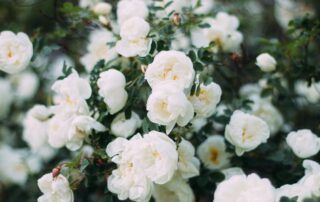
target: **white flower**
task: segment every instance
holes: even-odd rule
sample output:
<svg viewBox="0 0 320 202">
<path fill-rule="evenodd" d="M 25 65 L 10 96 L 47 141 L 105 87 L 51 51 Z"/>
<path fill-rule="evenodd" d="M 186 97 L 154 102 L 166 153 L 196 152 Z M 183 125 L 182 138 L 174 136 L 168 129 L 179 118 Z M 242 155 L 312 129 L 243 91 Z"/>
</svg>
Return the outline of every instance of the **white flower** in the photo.
<svg viewBox="0 0 320 202">
<path fill-rule="evenodd" d="M 191 122 L 192 126 L 194 132 L 198 133 L 208 122 L 206 118 L 204 118 L 194 117 Z"/>
<path fill-rule="evenodd" d="M 16 73 L 21 71 L 27 67 L 32 57 L 33 53 L 33 46 L 29 38 L 26 34 L 21 32 L 17 34 L 14 33 L 10 31 L 4 31 L 0 33 L 0 70 L 10 74 Z"/>
<path fill-rule="evenodd" d="M 196 176 L 198 176 L 200 172 L 199 170 L 200 168 L 200 162 L 195 156 L 195 150 L 192 144 L 188 141 L 184 139 L 182 139 L 178 147 L 178 160 L 179 158 L 178 165 L 178 170 L 182 178 L 187 179 Z"/>
<path fill-rule="evenodd" d="M 157 86 L 152 92 L 147 101 L 147 109 L 148 113 L 147 115 L 150 120 L 154 123 L 166 126 L 166 134 L 170 133 L 176 123 L 180 126 L 185 126 L 190 122 L 194 115 L 194 110 L 192 104 L 188 100 L 183 92 L 178 88 L 170 82 Z"/>
<path fill-rule="evenodd" d="M 302 129 L 304 130 L 299 130 L 295 132 L 290 132 L 287 137 L 286 140 L 287 143 L 293 151 L 295 155 L 299 157 L 300 158 L 308 158 L 317 154 L 320 150 L 320 138 L 315 135 L 312 131 L 307 129 Z"/>
<path fill-rule="evenodd" d="M 109 3 L 104 2 L 101 2 L 97 3 L 95 6 L 94 4 L 93 11 L 94 13 L 98 15 L 102 15 L 106 16 L 110 14 L 112 7 Z"/>
<path fill-rule="evenodd" d="M 164 81 L 171 81 L 181 88 L 186 89 L 190 88 L 193 82 L 195 75 L 195 71 L 194 71 L 192 62 L 189 57 L 186 56 L 183 52 L 175 51 L 162 51 L 157 54 L 153 61 L 148 67 L 145 74 L 145 78 L 148 82 L 151 87 L 153 88 L 160 83 Z"/>
<path fill-rule="evenodd" d="M 163 185 L 155 185 L 153 193 L 153 197 L 154 197 L 156 202 L 194 202 L 195 198 L 192 190 L 189 184 L 180 176 L 176 174 L 170 181 Z"/>
<path fill-rule="evenodd" d="M 252 109 L 252 114 L 262 119 L 268 124 L 270 131 L 271 134 L 275 134 L 276 133 L 283 127 L 284 121 L 282 115 L 276 107 L 271 103 L 268 100 L 259 98 L 260 99 L 253 99 L 251 98 L 249 99 L 254 101 L 253 105 L 251 105 Z"/>
<path fill-rule="evenodd" d="M 99 78 L 97 82 L 97 84 L 99 88 L 99 95 L 103 97 L 104 98 L 104 102 L 107 104 L 108 110 L 110 114 L 114 114 L 118 112 L 124 107 L 126 103 L 128 98 L 128 94 L 125 89 L 126 81 L 125 76 L 119 71 L 114 69 L 110 69 L 106 71 L 101 73 Z"/>
<path fill-rule="evenodd" d="M 64 64 L 68 67 L 73 67 L 74 65 L 74 63 L 72 59 L 68 56 L 64 54 L 59 54 L 51 60 L 50 59 L 50 64 L 48 67 L 48 72 L 45 72 L 45 75 L 48 80 L 53 81 L 57 80 L 57 78 L 61 76 L 63 71 L 63 68 Z"/>
<path fill-rule="evenodd" d="M 140 127 L 141 127 L 141 120 L 139 116 L 134 112 L 132 112 L 130 119 L 126 119 L 125 114 L 123 111 L 122 113 L 118 114 L 113 120 L 111 124 L 111 131 L 115 136 L 127 138 L 135 133 L 136 130 Z"/>
<path fill-rule="evenodd" d="M 4 79 L 0 78 L 0 90 L 2 97 L 1 95 L 0 104 L 0 119 L 2 119 L 6 117 L 10 110 L 11 105 L 13 101 L 14 96 L 13 94 L 13 90 L 11 85 L 8 79 Z"/>
<path fill-rule="evenodd" d="M 145 134 L 142 141 L 139 141 L 139 144 L 135 146 L 139 147 L 139 153 L 136 153 L 136 165 L 142 169 L 147 177 L 157 184 L 163 184 L 171 180 L 174 174 L 177 169 L 178 161 L 178 155 L 175 144 L 166 134 L 156 131 L 152 131 L 147 134 Z"/>
<path fill-rule="evenodd" d="M 82 145 L 84 140 L 91 132 L 93 130 L 100 132 L 102 132 L 106 130 L 106 129 L 102 124 L 98 122 L 94 119 L 89 116 L 85 116 L 81 115 L 74 118 L 71 123 L 68 133 L 68 140 L 66 144 L 66 146 L 69 150 L 74 151 L 79 149 Z"/>
<path fill-rule="evenodd" d="M 19 74 L 16 74 L 10 77 L 11 82 L 12 82 L 16 98 L 21 101 L 28 100 L 26 99 L 31 99 L 36 93 L 39 86 L 39 80 L 36 74 L 35 74 L 31 72 L 23 72 Z"/>
<path fill-rule="evenodd" d="M 43 147 L 47 147 L 48 145 L 47 125 L 47 121 L 45 121 L 49 118 L 50 114 L 48 110 L 45 106 L 41 105 L 36 105 L 33 107 L 28 111 L 26 116 L 23 122 L 24 129 L 23 132 L 23 140 L 25 140 L 31 148 L 33 152 L 40 152 Z"/>
<path fill-rule="evenodd" d="M 304 199 L 312 196 L 308 193 L 310 193 L 302 184 L 296 183 L 297 184 L 288 185 L 284 185 L 282 186 L 276 190 L 276 200 L 274 201 L 279 202 L 282 196 L 283 197 L 287 197 L 289 198 L 298 197 L 297 200 L 297 202 L 303 202 Z"/>
<path fill-rule="evenodd" d="M 299 182 L 298 183 L 302 185 L 306 191 L 306 194 L 312 195 L 313 196 L 320 197 L 320 166 L 317 162 L 310 160 L 304 160 L 303 162 L 303 166 L 305 169 L 305 174 L 303 178 L 299 180 Z"/>
<path fill-rule="evenodd" d="M 219 184 L 214 194 L 214 202 L 236 202 L 240 201 L 245 202 L 275 202 L 275 190 L 268 179 L 261 179 L 257 174 L 251 174 L 247 176 L 243 175 L 238 175 L 234 176 L 229 179 L 224 181 Z"/>
<path fill-rule="evenodd" d="M 61 113 L 61 114 L 54 115 L 48 122 L 48 130 L 47 128 L 48 136 L 48 144 L 54 148 L 60 148 L 64 146 L 67 143 L 68 139 L 68 131 L 71 125 L 74 116 L 66 114 Z"/>
<path fill-rule="evenodd" d="M 190 1 L 188 0 L 163 0 L 162 3 L 163 6 L 166 6 L 169 2 L 173 2 L 170 5 L 165 8 L 166 12 L 169 13 L 173 11 L 178 12 L 178 13 L 182 12 L 182 9 L 189 6 L 190 8 L 191 4 L 190 6 Z"/>
<path fill-rule="evenodd" d="M 51 202 L 55 201 L 72 202 L 74 201 L 74 197 L 68 181 L 64 176 L 60 174 L 57 176 L 53 178 L 52 174 L 50 173 L 44 175 L 39 179 L 38 180 L 38 186 L 41 191 L 44 194 L 38 198 L 38 202 Z"/>
<path fill-rule="evenodd" d="M 86 99 L 90 98 L 92 92 L 91 89 L 89 82 L 85 79 L 79 77 L 78 73 L 74 71 L 73 73 L 72 73 L 67 77 L 62 80 L 59 80 L 54 83 L 51 89 L 57 93 L 56 98 L 56 104 L 59 104 L 58 105 L 55 110 L 56 112 L 61 111 L 65 113 L 70 112 L 75 113 L 73 112 L 82 113 L 87 113 L 88 111 L 88 107 L 85 101 Z"/>
<path fill-rule="evenodd" d="M 197 14 L 207 14 L 213 9 L 215 4 L 215 0 L 201 0 L 200 2 L 200 6 L 195 9 L 194 12 Z M 192 0 L 193 7 L 195 7 L 198 1 L 199 0 Z"/>
<path fill-rule="evenodd" d="M 297 81 L 295 84 L 295 89 L 296 93 L 300 95 L 305 97 L 308 101 L 312 103 L 316 103 L 320 101 L 320 82 L 312 82 L 310 86 L 309 87 L 308 82 L 304 81 Z"/>
<path fill-rule="evenodd" d="M 186 53 L 190 48 L 190 40 L 186 34 L 180 30 L 177 30 L 174 35 L 174 39 L 171 41 L 171 45 L 170 45 L 172 50 L 184 50 Z"/>
<path fill-rule="evenodd" d="M 79 2 L 79 6 L 83 8 L 88 8 L 86 7 L 92 8 L 97 4 L 101 2 L 103 0 L 80 0 Z"/>
<path fill-rule="evenodd" d="M 153 185 L 150 179 L 149 179 L 143 174 L 143 170 L 137 169 L 131 161 L 126 163 L 122 164 L 116 169 L 112 171 L 112 175 L 108 177 L 108 189 L 113 193 L 118 195 L 119 200 L 124 200 L 128 199 L 135 201 L 147 201 L 151 198 L 152 188 L 153 190 Z"/>
<path fill-rule="evenodd" d="M 191 96 L 189 99 L 193 105 L 197 117 L 202 117 L 207 118 L 211 116 L 215 112 L 217 104 L 220 102 L 221 95 L 222 93 L 221 89 L 219 85 L 213 82 L 211 82 L 211 83 L 207 85 L 201 84 L 200 87 L 200 91 L 199 96 L 195 95 Z"/>
<path fill-rule="evenodd" d="M 270 72 L 275 70 L 276 68 L 277 61 L 276 63 L 276 61 L 270 54 L 266 53 L 263 53 L 259 55 L 256 59 L 256 65 L 262 70 L 260 71 L 266 72 Z"/>
<path fill-rule="evenodd" d="M 1 158 L 0 165 L 0 182 L 4 183 L 5 184 L 11 184 L 13 183 L 21 185 L 25 184 L 27 180 L 28 174 L 28 168 L 23 159 L 21 153 L 18 152 L 20 151 L 14 150 L 6 145 L 2 145 L 4 146 L 0 146 L 0 160 Z"/>
<path fill-rule="evenodd" d="M 115 37 L 114 37 L 113 33 L 105 29 L 98 29 L 93 31 L 92 31 L 89 38 L 89 43 L 87 46 L 87 52 L 80 60 L 81 62 L 84 66 L 87 71 L 87 72 L 91 72 L 97 62 L 103 59 L 106 62 L 110 61 L 118 56 L 114 48 L 110 48 L 110 46 L 106 43 L 112 43 L 116 41 Z"/>
<path fill-rule="evenodd" d="M 245 175 L 244 170 L 243 172 L 242 168 L 238 167 L 230 167 L 232 168 L 227 168 L 220 171 L 224 174 L 225 178 L 224 180 L 227 180 L 234 176 L 239 175 Z"/>
<path fill-rule="evenodd" d="M 247 114 L 241 111 L 237 110 L 232 114 L 229 124 L 226 127 L 225 132 L 225 136 L 228 141 L 236 147 L 236 154 L 239 156 L 243 155 L 244 152 L 250 151 L 258 147 L 261 143 L 265 143 L 270 136 L 270 131 L 266 122 L 259 118 L 253 115 Z"/>
<path fill-rule="evenodd" d="M 196 28 L 191 31 L 191 39 L 193 44 L 198 48 L 203 47 L 208 47 L 211 42 L 213 42 L 220 48 L 224 51 L 230 52 L 232 51 L 236 51 L 240 48 L 240 44 L 243 42 L 243 37 L 241 33 L 237 29 L 239 26 L 239 20 L 234 16 L 223 12 L 219 12 L 215 18 L 208 18 L 203 21 L 211 26 L 208 28 Z"/>
<path fill-rule="evenodd" d="M 136 17 L 132 17 L 126 21 L 121 25 L 120 32 L 121 40 L 119 40 L 116 44 L 116 51 L 121 55 L 125 57 L 131 57 L 139 55 L 140 56 L 146 56 L 149 51 L 151 43 L 151 40 L 147 38 L 147 36 L 150 30 L 150 27 L 148 23 L 142 18 Z"/>
<path fill-rule="evenodd" d="M 148 14 L 148 9 L 146 3 L 142 0 L 120 0 L 117 6 L 117 18 L 118 22 L 120 25 L 122 24 L 129 19 L 133 17 L 139 17 L 144 19 L 147 18 Z"/>
<path fill-rule="evenodd" d="M 219 169 L 223 168 L 229 165 L 231 156 L 230 154 L 226 152 L 226 146 L 225 141 L 223 137 L 218 135 L 214 135 L 209 137 L 206 140 L 200 144 L 197 150 L 197 154 L 205 166 L 207 168 L 212 170 Z"/>
</svg>

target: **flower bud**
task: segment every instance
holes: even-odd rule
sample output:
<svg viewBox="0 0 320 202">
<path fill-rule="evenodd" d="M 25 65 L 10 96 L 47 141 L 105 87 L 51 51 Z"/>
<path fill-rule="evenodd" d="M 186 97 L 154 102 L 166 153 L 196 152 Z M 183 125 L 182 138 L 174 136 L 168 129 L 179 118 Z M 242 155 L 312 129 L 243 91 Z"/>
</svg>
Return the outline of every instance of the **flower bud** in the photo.
<svg viewBox="0 0 320 202">
<path fill-rule="evenodd" d="M 173 16 L 173 23 L 177 26 L 179 26 L 181 22 L 181 18 L 179 13 L 174 13 Z"/>
</svg>

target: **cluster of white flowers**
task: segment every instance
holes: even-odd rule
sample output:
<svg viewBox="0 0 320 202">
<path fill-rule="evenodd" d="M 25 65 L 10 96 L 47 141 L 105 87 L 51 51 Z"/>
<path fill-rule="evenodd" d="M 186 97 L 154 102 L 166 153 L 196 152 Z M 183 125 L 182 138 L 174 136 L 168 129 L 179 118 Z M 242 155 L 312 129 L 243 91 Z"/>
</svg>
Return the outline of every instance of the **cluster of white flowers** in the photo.
<svg viewBox="0 0 320 202">
<path fill-rule="evenodd" d="M 193 45 L 199 48 L 202 47 L 208 47 L 213 41 L 221 50 L 229 52 L 236 51 L 240 49 L 240 45 L 243 40 L 243 36 L 237 29 L 239 26 L 239 20 L 234 16 L 223 12 L 219 12 L 215 18 L 208 18 L 204 21 L 211 27 L 207 28 L 196 28 L 191 31 L 191 38 Z"/>
<path fill-rule="evenodd" d="M 112 172 L 112 174 L 108 179 L 108 189 L 112 192 L 117 194 L 119 199 L 122 200 L 128 199 L 136 201 L 148 201 L 155 189 L 155 195 L 161 198 L 167 196 L 160 196 L 161 189 L 166 189 L 172 187 L 178 177 L 173 178 L 174 175 L 181 175 L 180 180 L 189 178 L 199 174 L 199 162 L 194 156 L 194 148 L 190 143 L 184 140 L 179 147 L 179 151 L 177 151 L 175 143 L 166 134 L 155 131 L 151 131 L 142 137 L 140 134 L 135 135 L 129 140 L 119 137 L 109 144 L 106 149 L 108 156 L 112 157 L 112 161 L 118 165 L 118 168 Z M 188 190 L 192 196 L 192 192 L 186 183 L 187 188 L 182 188 Z M 174 190 L 180 196 L 179 190 Z M 163 201 L 163 199 L 159 199 L 159 201 Z"/>
</svg>

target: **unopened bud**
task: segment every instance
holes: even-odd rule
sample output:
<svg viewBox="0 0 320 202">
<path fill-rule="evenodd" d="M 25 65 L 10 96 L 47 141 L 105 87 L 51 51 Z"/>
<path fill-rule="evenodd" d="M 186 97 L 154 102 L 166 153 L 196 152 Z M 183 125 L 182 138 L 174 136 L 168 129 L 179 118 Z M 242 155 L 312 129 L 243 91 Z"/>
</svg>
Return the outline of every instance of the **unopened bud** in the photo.
<svg viewBox="0 0 320 202">
<path fill-rule="evenodd" d="M 58 176 L 60 174 L 61 168 L 60 166 L 57 167 L 52 170 L 52 177 L 54 178 Z"/>
<path fill-rule="evenodd" d="M 107 26 L 109 23 L 109 19 L 108 21 L 107 17 L 101 15 L 100 17 L 99 15 L 99 19 L 100 23 L 104 25 L 105 26 Z"/>
<path fill-rule="evenodd" d="M 241 60 L 241 55 L 237 53 L 232 53 L 231 58 L 231 60 L 235 62 L 235 63 L 239 63 Z"/>
<path fill-rule="evenodd" d="M 142 63 L 141 68 L 141 70 L 144 74 L 146 72 L 147 66 L 148 65 L 143 65 Z"/>
<path fill-rule="evenodd" d="M 176 26 L 180 25 L 181 21 L 181 18 L 179 13 L 174 13 L 173 16 L 173 22 Z"/>
</svg>

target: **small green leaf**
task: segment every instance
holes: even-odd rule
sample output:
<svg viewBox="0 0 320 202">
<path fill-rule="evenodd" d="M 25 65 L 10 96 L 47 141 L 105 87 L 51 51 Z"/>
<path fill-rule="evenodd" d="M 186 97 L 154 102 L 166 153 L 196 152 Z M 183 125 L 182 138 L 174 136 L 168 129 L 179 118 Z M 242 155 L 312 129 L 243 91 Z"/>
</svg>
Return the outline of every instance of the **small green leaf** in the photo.
<svg viewBox="0 0 320 202">
<path fill-rule="evenodd" d="M 80 171 L 83 172 L 90 163 L 87 159 L 83 159 L 81 162 Z"/>
<path fill-rule="evenodd" d="M 210 28 L 211 26 L 211 25 L 207 23 L 202 23 L 204 24 L 197 25 L 201 28 Z"/>
</svg>

